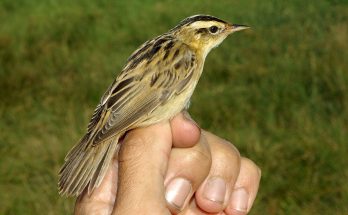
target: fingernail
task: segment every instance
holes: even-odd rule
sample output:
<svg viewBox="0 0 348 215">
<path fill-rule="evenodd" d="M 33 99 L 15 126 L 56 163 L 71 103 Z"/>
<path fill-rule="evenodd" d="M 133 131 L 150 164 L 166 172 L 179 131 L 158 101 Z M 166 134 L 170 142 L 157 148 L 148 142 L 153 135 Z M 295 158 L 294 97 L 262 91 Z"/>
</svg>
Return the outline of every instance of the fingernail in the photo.
<svg viewBox="0 0 348 215">
<path fill-rule="evenodd" d="M 190 193 L 192 189 L 192 187 L 191 183 L 187 180 L 183 178 L 175 178 L 168 185 L 167 184 L 165 197 L 168 203 L 175 207 L 176 209 L 181 210 L 184 206 L 186 200 Z"/>
<path fill-rule="evenodd" d="M 224 180 L 222 178 L 216 177 L 217 178 L 213 178 L 208 181 L 204 188 L 204 197 L 211 201 L 216 202 L 223 204 L 225 198 L 226 188 L 226 184 Z"/>
<path fill-rule="evenodd" d="M 233 209 L 234 210 L 241 212 L 247 212 L 248 207 L 248 203 L 249 195 L 245 188 L 241 187 L 243 188 L 238 188 L 233 191 L 231 195 L 231 199 L 229 207 Z"/>
</svg>

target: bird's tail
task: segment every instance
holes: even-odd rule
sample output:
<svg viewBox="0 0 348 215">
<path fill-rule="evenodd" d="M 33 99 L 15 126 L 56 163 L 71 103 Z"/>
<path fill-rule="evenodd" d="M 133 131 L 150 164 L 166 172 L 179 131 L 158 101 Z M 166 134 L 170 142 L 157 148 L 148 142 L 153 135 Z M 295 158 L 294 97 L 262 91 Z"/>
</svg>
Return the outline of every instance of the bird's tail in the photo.
<svg viewBox="0 0 348 215">
<path fill-rule="evenodd" d="M 118 136 L 108 139 L 103 142 L 98 143 L 98 145 L 92 146 L 91 141 L 88 134 L 86 134 L 77 145 L 74 146 L 65 158 L 65 162 L 59 173 L 60 178 L 58 184 L 59 193 L 62 195 L 73 196 L 77 196 L 82 193 L 84 189 L 88 186 L 88 194 L 90 194 L 95 188 L 99 186 L 105 174 L 107 169 L 119 146 L 118 142 L 119 138 Z"/>
</svg>

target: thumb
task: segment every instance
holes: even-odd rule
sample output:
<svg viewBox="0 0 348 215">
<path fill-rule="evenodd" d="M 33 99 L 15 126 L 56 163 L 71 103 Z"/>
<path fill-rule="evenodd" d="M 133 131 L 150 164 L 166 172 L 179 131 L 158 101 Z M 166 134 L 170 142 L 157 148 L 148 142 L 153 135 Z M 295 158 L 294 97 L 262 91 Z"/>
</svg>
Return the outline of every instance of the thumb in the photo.
<svg viewBox="0 0 348 215">
<path fill-rule="evenodd" d="M 172 136 L 169 121 L 142 128 L 138 128 L 128 133 L 123 142 L 119 154 L 119 170 L 118 187 L 115 207 L 112 214 L 170 214 L 166 206 L 166 202 L 164 196 L 164 179 L 167 169 L 168 161 L 172 144 Z"/>
</svg>

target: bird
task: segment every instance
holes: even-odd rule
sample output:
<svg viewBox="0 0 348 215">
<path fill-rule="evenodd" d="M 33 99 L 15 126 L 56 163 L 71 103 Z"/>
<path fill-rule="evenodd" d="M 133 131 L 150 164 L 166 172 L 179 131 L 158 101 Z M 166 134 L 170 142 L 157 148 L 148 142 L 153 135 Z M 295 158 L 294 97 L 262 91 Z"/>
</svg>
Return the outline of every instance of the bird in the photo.
<svg viewBox="0 0 348 215">
<path fill-rule="evenodd" d="M 182 111 L 188 109 L 191 97 L 202 73 L 206 57 L 211 50 L 216 47 L 228 36 L 235 32 L 250 28 L 246 25 L 232 24 L 214 16 L 199 14 L 186 18 L 169 31 L 146 42 L 131 54 L 122 70 L 104 94 L 94 112 L 87 127 L 87 132 L 75 146 L 70 150 L 65 158 L 65 162 L 59 172 L 58 190 L 61 195 L 70 196 L 78 196 L 86 189 L 89 196 L 100 184 L 111 161 L 120 146 L 120 141 L 126 132 L 136 128 L 148 126 L 165 120 L 169 120 Z"/>
</svg>

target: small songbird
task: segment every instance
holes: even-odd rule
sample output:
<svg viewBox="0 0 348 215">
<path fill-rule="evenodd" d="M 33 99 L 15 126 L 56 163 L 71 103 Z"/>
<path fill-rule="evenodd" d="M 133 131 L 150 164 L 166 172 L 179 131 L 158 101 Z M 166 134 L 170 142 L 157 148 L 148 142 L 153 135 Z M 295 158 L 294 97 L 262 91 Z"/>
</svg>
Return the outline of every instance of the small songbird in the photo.
<svg viewBox="0 0 348 215">
<path fill-rule="evenodd" d="M 187 109 L 192 94 L 201 75 L 206 57 L 210 50 L 220 44 L 226 37 L 234 32 L 249 28 L 243 25 L 231 24 L 218 18 L 208 15 L 195 15 L 185 19 L 166 33 L 146 42 L 129 57 L 124 68 L 102 97 L 89 123 L 85 136 L 73 147 L 65 158 L 65 162 L 59 173 L 60 177 L 58 184 L 60 195 L 77 196 L 86 188 L 89 195 L 100 184 L 112 159 L 118 148 L 120 139 L 128 130 L 149 125 L 170 119 L 183 110 Z"/>
</svg>

